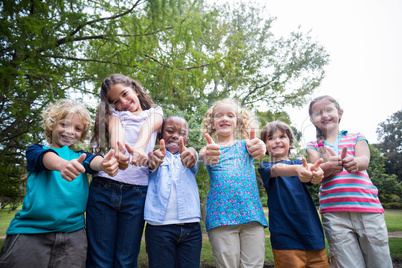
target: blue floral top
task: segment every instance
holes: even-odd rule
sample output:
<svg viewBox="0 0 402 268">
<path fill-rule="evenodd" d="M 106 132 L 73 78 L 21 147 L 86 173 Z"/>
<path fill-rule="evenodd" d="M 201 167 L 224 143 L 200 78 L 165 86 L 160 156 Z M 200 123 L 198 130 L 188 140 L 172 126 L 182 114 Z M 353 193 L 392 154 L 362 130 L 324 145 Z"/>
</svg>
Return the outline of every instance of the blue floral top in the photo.
<svg viewBox="0 0 402 268">
<path fill-rule="evenodd" d="M 219 226 L 230 225 L 238 225 L 255 221 L 267 228 L 268 223 L 263 211 L 258 190 L 253 157 L 249 154 L 244 140 L 241 140 L 230 146 L 220 148 L 221 152 L 219 164 L 207 166 L 211 182 L 211 187 L 208 194 L 207 203 L 206 231 Z"/>
</svg>

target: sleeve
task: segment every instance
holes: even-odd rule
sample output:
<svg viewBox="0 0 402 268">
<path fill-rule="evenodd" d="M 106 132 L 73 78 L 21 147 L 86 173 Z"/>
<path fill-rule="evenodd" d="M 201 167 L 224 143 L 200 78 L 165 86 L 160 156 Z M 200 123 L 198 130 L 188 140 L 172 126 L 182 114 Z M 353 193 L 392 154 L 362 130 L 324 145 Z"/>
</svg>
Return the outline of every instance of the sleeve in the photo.
<svg viewBox="0 0 402 268">
<path fill-rule="evenodd" d="M 104 157 L 100 154 L 95 154 L 95 155 L 88 152 L 83 151 L 79 151 L 80 154 L 85 153 L 86 155 L 86 157 L 83 163 L 82 164 L 84 167 L 87 173 L 92 174 L 99 172 L 91 169 L 90 166 L 90 162 L 97 156 L 99 156 Z"/>
<path fill-rule="evenodd" d="M 43 158 L 44 154 L 48 152 L 52 152 L 57 155 L 59 154 L 55 151 L 51 149 L 45 149 L 43 148 L 44 146 L 40 144 L 34 144 L 29 147 L 26 151 L 27 167 L 27 171 L 31 171 L 31 172 L 35 171 L 39 171 L 48 170 L 44 165 L 43 162 Z"/>
<path fill-rule="evenodd" d="M 368 144 L 368 141 L 366 137 L 361 133 L 357 133 L 356 144 L 358 141 L 365 140 Z"/>
<path fill-rule="evenodd" d="M 317 144 L 317 142 L 315 141 L 311 141 L 307 143 L 306 148 L 306 152 L 307 150 L 308 149 L 312 149 L 318 151 Z"/>
<path fill-rule="evenodd" d="M 264 162 L 260 164 L 258 168 L 258 171 L 263 181 L 264 187 L 268 187 L 268 185 L 270 177 L 270 173 L 272 166 L 273 165 L 269 162 Z"/>
</svg>

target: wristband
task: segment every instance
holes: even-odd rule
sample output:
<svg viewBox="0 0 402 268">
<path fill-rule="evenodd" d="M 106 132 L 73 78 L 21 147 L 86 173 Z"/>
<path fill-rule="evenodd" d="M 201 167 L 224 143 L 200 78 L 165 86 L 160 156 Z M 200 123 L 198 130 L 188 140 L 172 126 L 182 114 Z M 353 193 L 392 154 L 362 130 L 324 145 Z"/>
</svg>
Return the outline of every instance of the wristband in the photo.
<svg viewBox="0 0 402 268">
<path fill-rule="evenodd" d="M 319 144 L 318 142 L 318 147 L 324 146 L 324 144 L 320 142 Z"/>
</svg>

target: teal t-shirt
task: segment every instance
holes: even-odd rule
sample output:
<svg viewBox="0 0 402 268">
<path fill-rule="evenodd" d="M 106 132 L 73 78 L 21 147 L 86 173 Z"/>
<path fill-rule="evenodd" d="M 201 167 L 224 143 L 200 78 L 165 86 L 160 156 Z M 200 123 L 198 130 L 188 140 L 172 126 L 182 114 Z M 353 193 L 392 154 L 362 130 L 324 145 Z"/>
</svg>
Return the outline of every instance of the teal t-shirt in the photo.
<svg viewBox="0 0 402 268">
<path fill-rule="evenodd" d="M 42 163 L 43 155 L 47 152 L 52 151 L 58 154 L 62 158 L 68 160 L 77 159 L 84 151 L 76 152 L 65 146 L 61 148 L 50 148 L 42 145 L 36 144 L 27 149 L 28 172 L 28 176 L 26 188 L 26 195 L 23 202 L 22 210 L 16 213 L 15 217 L 11 222 L 6 234 L 30 234 L 56 232 L 72 232 L 85 227 L 85 221 L 84 214 L 88 199 L 89 185 L 86 173 L 80 174 L 77 178 L 70 182 L 62 178 L 60 172 L 47 170 Z M 93 159 L 94 155 L 87 153 L 87 157 L 83 164 L 87 172 L 93 172 L 89 167 L 89 162 Z"/>
</svg>

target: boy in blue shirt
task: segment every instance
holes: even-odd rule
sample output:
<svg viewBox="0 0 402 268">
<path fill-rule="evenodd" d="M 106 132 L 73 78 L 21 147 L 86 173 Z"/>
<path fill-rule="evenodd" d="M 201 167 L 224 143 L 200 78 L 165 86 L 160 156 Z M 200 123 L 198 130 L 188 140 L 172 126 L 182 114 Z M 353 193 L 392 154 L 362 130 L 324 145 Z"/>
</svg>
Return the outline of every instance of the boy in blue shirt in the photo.
<svg viewBox="0 0 402 268">
<path fill-rule="evenodd" d="M 145 234 L 146 247 L 149 259 L 149 267 L 172 267 L 199 268 L 202 243 L 202 235 L 199 221 L 201 216 L 198 189 L 195 177 L 199 167 L 198 156 L 194 148 L 187 148 L 189 127 L 185 119 L 180 116 L 174 115 L 167 118 L 162 126 L 162 130 L 159 149 L 149 154 L 149 163 L 150 175 L 147 195 L 145 204 L 144 217 L 147 222 Z"/>
<path fill-rule="evenodd" d="M 45 135 L 51 146 L 36 144 L 29 147 L 26 152 L 28 176 L 25 196 L 22 208 L 11 222 L 7 231 L 7 236 L 1 250 L 0 267 L 14 268 L 29 267 L 85 267 L 87 244 L 84 213 L 86 208 L 89 187 L 86 172 L 91 173 L 102 170 L 113 176 L 117 173 L 119 166 L 111 151 L 105 158 L 82 151 L 73 151 L 72 147 L 79 142 L 83 142 L 87 137 L 91 121 L 88 111 L 83 105 L 66 100 L 60 100 L 55 104 L 49 105 L 42 115 Z"/>
<path fill-rule="evenodd" d="M 290 126 L 283 122 L 279 121 L 274 121 L 266 125 L 261 132 L 261 138 L 265 143 L 271 161 L 261 163 L 258 169 L 263 181 L 268 197 L 269 221 L 270 238 L 274 257 L 274 267 L 329 267 L 325 250 L 325 245 L 323 229 L 314 203 L 307 187 L 309 185 L 320 183 L 324 176 L 323 170 L 319 167 L 322 162 L 322 158 L 314 165 L 308 164 L 305 158 L 292 161 L 289 159 L 290 149 L 293 148 L 294 140 L 294 136 Z"/>
</svg>

